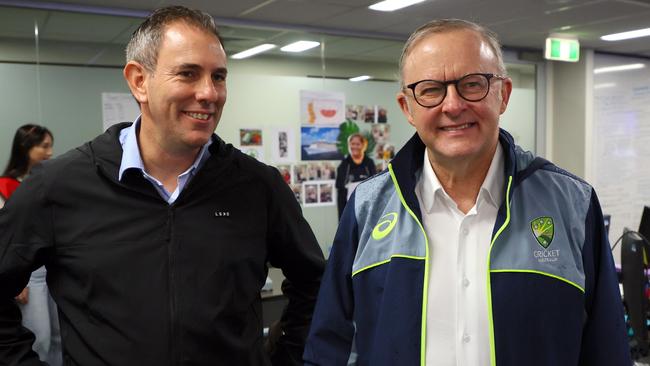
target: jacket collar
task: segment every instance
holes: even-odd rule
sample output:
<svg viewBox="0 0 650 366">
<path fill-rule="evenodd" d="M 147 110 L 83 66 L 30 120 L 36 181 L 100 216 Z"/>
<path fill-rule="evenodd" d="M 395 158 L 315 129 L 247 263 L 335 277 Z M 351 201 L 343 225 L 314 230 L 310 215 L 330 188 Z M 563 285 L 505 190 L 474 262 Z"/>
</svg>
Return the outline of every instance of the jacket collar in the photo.
<svg viewBox="0 0 650 366">
<path fill-rule="evenodd" d="M 415 193 L 415 186 L 417 182 L 417 176 L 422 168 L 425 145 L 416 132 L 390 163 L 402 195 L 408 206 L 412 208 L 414 213 L 421 219 L 420 209 L 417 197 Z M 506 131 L 500 128 L 499 133 L 499 142 L 503 148 L 504 172 L 507 184 L 507 176 L 514 176 L 517 171 L 517 163 L 514 140 L 513 137 Z M 503 196 L 505 199 L 505 191 Z"/>
<path fill-rule="evenodd" d="M 118 177 L 123 152 L 121 144 L 119 140 L 121 130 L 127 127 L 131 126 L 132 122 L 126 122 L 113 125 L 104 133 L 79 148 L 83 152 L 90 155 L 93 163 L 106 177 L 119 184 Z M 204 165 L 200 170 L 214 170 L 217 165 L 223 165 L 217 162 L 226 159 L 231 159 L 233 149 L 231 145 L 226 143 L 213 133 L 211 143 L 208 149 L 211 155 Z"/>
</svg>

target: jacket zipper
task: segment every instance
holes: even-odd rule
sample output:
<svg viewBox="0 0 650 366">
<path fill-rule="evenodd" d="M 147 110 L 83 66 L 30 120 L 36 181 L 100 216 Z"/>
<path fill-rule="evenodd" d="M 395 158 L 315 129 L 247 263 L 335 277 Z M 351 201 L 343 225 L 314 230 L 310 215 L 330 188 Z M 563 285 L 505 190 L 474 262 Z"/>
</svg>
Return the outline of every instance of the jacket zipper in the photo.
<svg viewBox="0 0 650 366">
<path fill-rule="evenodd" d="M 427 320 L 428 287 L 429 267 L 429 257 L 428 238 L 423 226 L 420 221 L 407 204 L 402 194 L 391 164 L 389 162 L 388 167 L 390 175 L 401 202 L 407 211 L 412 217 L 421 229 L 425 242 L 425 267 L 423 285 L 421 317 L 421 330 L 420 353 L 420 366 L 426 366 L 426 342 Z"/>
<path fill-rule="evenodd" d="M 494 331 L 492 301 L 491 284 L 491 272 L 490 268 L 492 248 L 497 239 L 509 224 L 510 220 L 510 194 L 513 177 L 509 175 L 506 193 L 506 218 L 505 220 L 499 229 L 495 234 L 491 241 L 488 253 L 487 262 L 487 292 L 488 314 L 489 336 L 490 358 L 490 366 L 496 366 L 496 357 Z"/>
<path fill-rule="evenodd" d="M 174 347 L 177 342 L 175 342 L 177 327 L 176 322 L 177 320 L 175 294 L 176 295 L 175 287 L 174 264 L 175 266 L 173 251 L 173 232 L 174 210 L 171 206 L 168 211 L 167 234 L 166 242 L 167 240 L 168 260 L 169 268 L 168 272 L 169 290 L 170 326 L 170 341 L 169 345 L 171 364 L 175 364 L 180 365 L 179 358 L 180 354 L 177 354 L 176 348 Z"/>
</svg>

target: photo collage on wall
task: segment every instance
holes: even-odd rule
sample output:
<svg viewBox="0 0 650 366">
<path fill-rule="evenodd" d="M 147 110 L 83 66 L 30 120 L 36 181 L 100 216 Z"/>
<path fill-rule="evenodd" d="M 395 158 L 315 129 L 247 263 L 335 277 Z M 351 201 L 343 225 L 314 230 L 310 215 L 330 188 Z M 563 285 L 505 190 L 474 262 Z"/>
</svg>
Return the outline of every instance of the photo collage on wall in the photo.
<svg viewBox="0 0 650 366">
<path fill-rule="evenodd" d="M 299 156 L 295 156 L 295 128 L 276 128 L 264 140 L 271 145 L 271 160 L 293 192 L 298 202 L 305 207 L 314 206 L 336 206 L 336 168 L 347 154 L 347 137 L 354 133 L 362 133 L 368 141 L 366 155 L 376 162 L 378 171 L 385 169 L 387 162 L 394 156 L 395 148 L 389 141 L 390 127 L 387 123 L 387 113 L 385 108 L 377 105 L 345 105 L 345 93 L 339 92 L 301 90 L 300 95 L 300 131 Z M 243 151 L 258 158 L 263 157 L 262 131 L 258 129 L 240 129 L 240 145 Z"/>
<path fill-rule="evenodd" d="M 371 123 L 387 123 L 388 121 L 387 111 L 384 107 L 376 105 L 346 105 L 346 119 L 356 122 Z"/>
<path fill-rule="evenodd" d="M 336 200 L 335 195 L 336 163 L 328 161 L 321 161 L 317 162 L 305 162 L 294 164 L 285 164 L 277 165 L 278 170 L 285 181 L 291 188 L 298 202 L 306 206 L 322 206 L 335 204 Z"/>
<path fill-rule="evenodd" d="M 390 125 L 386 124 L 372 124 L 371 133 L 375 143 L 374 151 L 372 152 L 371 157 L 375 160 L 377 167 L 377 171 L 381 171 L 387 168 L 387 163 L 395 156 L 395 146 L 389 142 L 390 134 Z"/>
<path fill-rule="evenodd" d="M 339 125 L 345 121 L 345 94 L 341 92 L 300 90 L 300 125 L 300 158 L 301 162 L 291 166 L 292 180 L 290 184 L 299 202 L 305 206 L 327 206 L 336 204 L 335 190 L 336 166 L 344 157 L 339 148 L 338 140 L 340 132 Z"/>
</svg>

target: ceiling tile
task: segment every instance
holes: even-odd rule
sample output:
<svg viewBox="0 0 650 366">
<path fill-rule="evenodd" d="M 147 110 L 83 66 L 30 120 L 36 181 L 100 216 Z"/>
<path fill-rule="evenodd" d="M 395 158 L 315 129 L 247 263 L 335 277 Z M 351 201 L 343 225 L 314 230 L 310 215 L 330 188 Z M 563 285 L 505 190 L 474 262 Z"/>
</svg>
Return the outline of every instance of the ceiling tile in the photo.
<svg viewBox="0 0 650 366">
<path fill-rule="evenodd" d="M 306 25 L 310 25 L 314 23 L 330 17 L 350 11 L 351 7 L 347 6 L 326 3 L 322 1 L 279 0 L 266 5 L 258 10 L 245 15 L 241 18 L 246 19 L 261 20 L 269 22 L 280 22 Z"/>
<path fill-rule="evenodd" d="M 51 12 L 49 17 L 42 27 L 42 38 L 56 40 L 71 40 L 95 42 L 110 42 L 132 27 L 134 18 L 100 15 L 91 15 L 78 13 L 62 12 Z"/>
<path fill-rule="evenodd" d="M 42 24 L 47 19 L 48 11 L 37 10 L 16 8 L 1 8 L 0 15 L 0 37 L 15 38 L 26 38 L 33 39 L 35 34 L 35 22 Z"/>
</svg>

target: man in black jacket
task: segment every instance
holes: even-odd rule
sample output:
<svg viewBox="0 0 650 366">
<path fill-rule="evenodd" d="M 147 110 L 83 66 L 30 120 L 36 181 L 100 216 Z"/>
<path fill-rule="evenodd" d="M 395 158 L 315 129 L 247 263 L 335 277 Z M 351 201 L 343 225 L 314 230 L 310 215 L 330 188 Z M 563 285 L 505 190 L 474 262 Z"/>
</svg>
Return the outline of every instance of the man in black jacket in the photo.
<svg viewBox="0 0 650 366">
<path fill-rule="evenodd" d="M 226 56 L 212 18 L 205 13 L 181 7 L 169 7 L 154 11 L 133 35 L 128 47 L 124 76 L 142 111 L 136 122 L 115 125 L 99 137 L 35 170 L 0 212 L 0 364 L 41 365 L 31 347 L 34 335 L 20 325 L 20 314 L 13 299 L 27 283 L 31 271 L 45 264 L 48 270 L 48 284 L 59 307 L 65 365 L 299 365 L 324 264 L 322 253 L 292 194 L 275 169 L 249 158 L 214 134 L 226 97 Z M 262 335 L 260 290 L 268 273 L 267 263 L 282 269 L 287 279 L 282 287 L 289 300 L 280 322 L 282 334 L 270 355 L 265 352 Z"/>
</svg>

